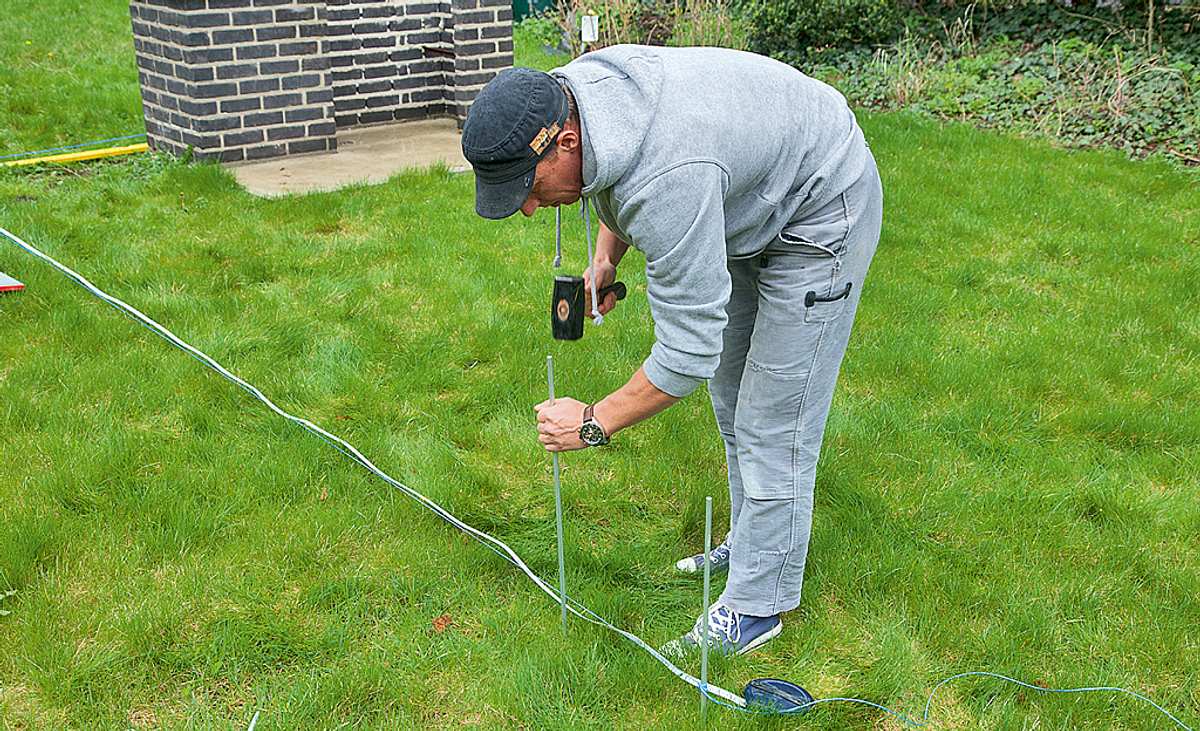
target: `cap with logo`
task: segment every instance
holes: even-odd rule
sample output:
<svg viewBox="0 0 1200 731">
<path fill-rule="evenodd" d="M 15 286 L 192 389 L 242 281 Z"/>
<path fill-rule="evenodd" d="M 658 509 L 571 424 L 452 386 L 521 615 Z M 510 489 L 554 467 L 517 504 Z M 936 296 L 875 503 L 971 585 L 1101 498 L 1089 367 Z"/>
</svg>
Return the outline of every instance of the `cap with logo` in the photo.
<svg viewBox="0 0 1200 731">
<path fill-rule="evenodd" d="M 500 219 L 514 214 L 530 195 L 537 163 L 547 154 L 566 122 L 568 114 L 567 98 L 558 81 L 544 72 L 526 68 L 513 68 L 503 71 L 484 87 L 471 105 L 463 129 L 461 143 L 464 156 L 471 164 L 476 174 L 476 212 L 485 218 Z"/>
</svg>

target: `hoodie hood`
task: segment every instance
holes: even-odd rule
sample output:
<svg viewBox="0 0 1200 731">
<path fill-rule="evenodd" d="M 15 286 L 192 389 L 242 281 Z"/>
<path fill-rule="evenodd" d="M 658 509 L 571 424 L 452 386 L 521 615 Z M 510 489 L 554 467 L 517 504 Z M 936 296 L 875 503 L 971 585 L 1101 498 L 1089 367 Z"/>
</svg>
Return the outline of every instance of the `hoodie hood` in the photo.
<svg viewBox="0 0 1200 731">
<path fill-rule="evenodd" d="M 620 44 L 589 53 L 554 71 L 551 75 L 565 80 L 572 92 L 579 112 L 583 147 L 583 196 L 590 196 L 615 184 L 634 163 L 658 110 L 663 78 L 662 62 L 658 56 L 644 53 L 645 48 Z"/>
</svg>

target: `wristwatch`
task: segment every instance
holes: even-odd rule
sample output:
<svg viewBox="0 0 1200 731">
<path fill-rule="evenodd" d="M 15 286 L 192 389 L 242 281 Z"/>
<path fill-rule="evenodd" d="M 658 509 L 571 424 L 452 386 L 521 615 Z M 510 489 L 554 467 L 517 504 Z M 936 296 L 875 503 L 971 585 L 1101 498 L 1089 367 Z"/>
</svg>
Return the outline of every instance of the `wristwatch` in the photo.
<svg viewBox="0 0 1200 731">
<path fill-rule="evenodd" d="M 610 440 L 605 431 L 598 421 L 594 418 L 594 405 L 587 405 L 583 413 L 583 422 L 579 432 L 580 439 L 589 447 L 602 446 L 608 444 Z"/>
</svg>

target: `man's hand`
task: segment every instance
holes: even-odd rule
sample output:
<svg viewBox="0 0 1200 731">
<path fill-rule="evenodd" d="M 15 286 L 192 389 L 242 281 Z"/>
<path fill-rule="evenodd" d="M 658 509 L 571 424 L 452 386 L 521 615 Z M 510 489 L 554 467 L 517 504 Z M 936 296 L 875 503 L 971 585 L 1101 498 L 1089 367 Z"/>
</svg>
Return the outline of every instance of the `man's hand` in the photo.
<svg viewBox="0 0 1200 731">
<path fill-rule="evenodd" d="M 599 290 L 614 283 L 616 276 L 616 266 L 607 260 L 597 258 L 594 264 L 597 278 L 595 287 Z M 592 267 L 589 267 L 583 274 L 585 293 L 585 312 L 591 314 L 591 295 Z M 615 294 L 609 292 L 603 299 L 599 306 L 600 315 L 605 315 L 615 308 L 618 301 Z"/>
<path fill-rule="evenodd" d="M 583 422 L 583 414 L 586 404 L 571 398 L 557 398 L 552 405 L 549 400 L 534 406 L 537 416 L 538 441 L 549 451 L 554 452 L 582 449 L 588 446 L 580 439 L 579 432 Z"/>
</svg>

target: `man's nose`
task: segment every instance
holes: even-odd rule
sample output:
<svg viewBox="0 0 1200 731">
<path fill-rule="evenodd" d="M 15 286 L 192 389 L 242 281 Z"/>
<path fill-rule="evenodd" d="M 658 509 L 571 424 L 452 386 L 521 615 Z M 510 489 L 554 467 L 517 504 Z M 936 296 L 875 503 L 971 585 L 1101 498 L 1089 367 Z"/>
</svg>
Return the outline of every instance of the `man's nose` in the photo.
<svg viewBox="0 0 1200 731">
<path fill-rule="evenodd" d="M 532 195 L 530 195 L 521 207 L 521 212 L 527 217 L 531 217 L 536 211 L 539 206 L 538 203 Z"/>
</svg>

